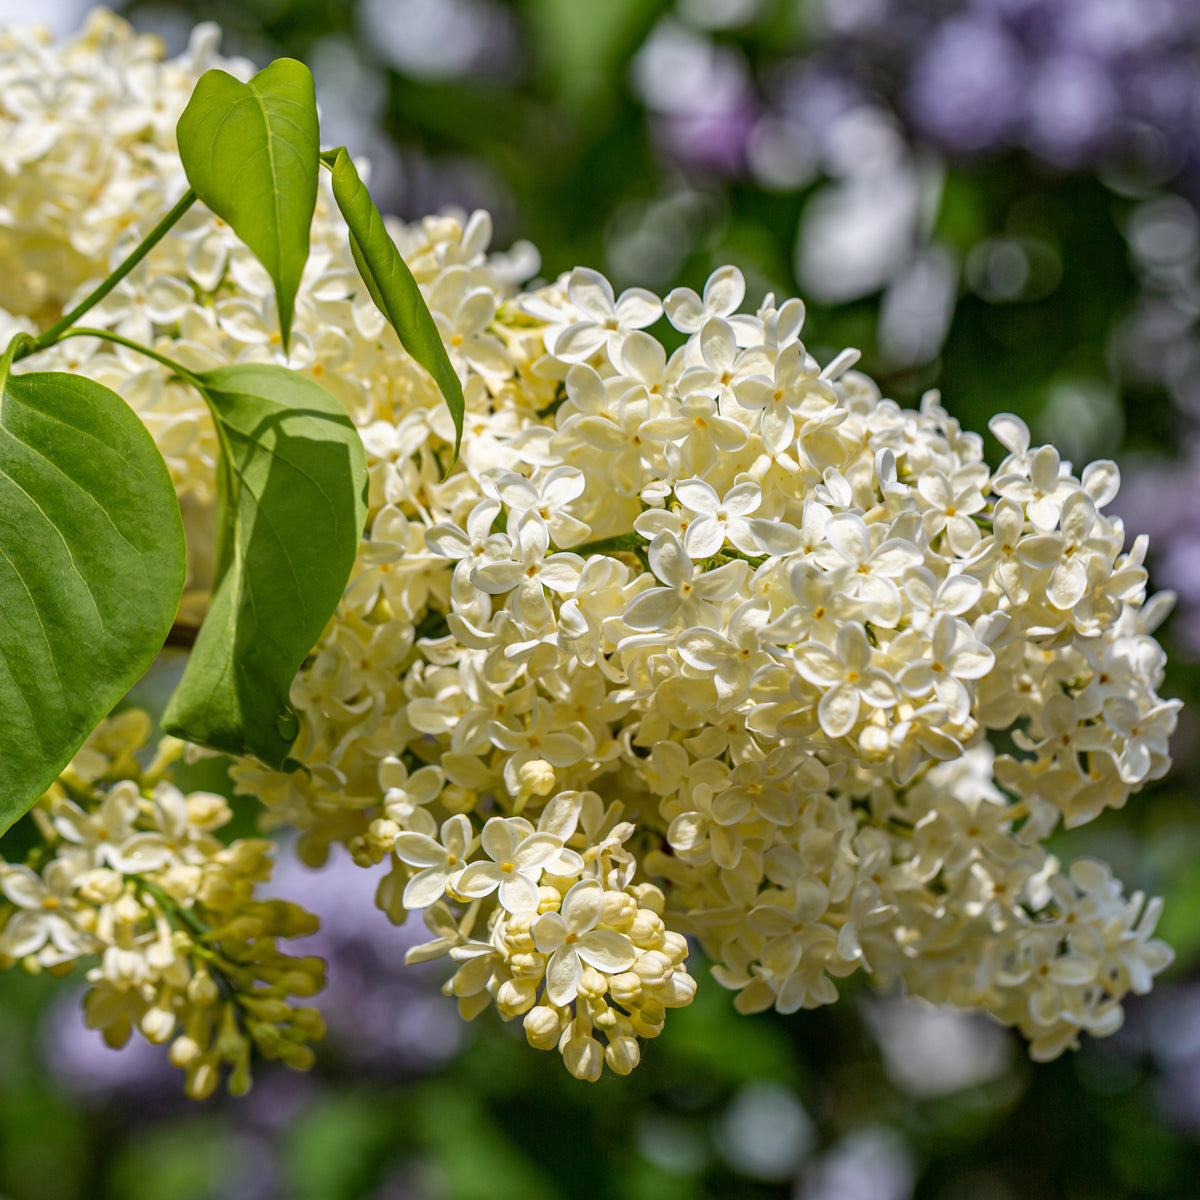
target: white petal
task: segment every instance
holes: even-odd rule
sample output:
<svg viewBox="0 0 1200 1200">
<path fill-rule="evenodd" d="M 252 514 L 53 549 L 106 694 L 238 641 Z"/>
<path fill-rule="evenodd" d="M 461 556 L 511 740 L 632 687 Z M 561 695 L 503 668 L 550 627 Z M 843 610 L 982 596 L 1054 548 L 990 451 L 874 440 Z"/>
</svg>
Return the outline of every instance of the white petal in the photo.
<svg viewBox="0 0 1200 1200">
<path fill-rule="evenodd" d="M 657 321 L 663 312 L 662 303 L 657 296 L 645 289 L 639 288 L 630 288 L 621 294 L 615 305 L 616 316 L 621 326 L 626 329 L 641 329 Z"/>
<path fill-rule="evenodd" d="M 728 662 L 736 652 L 730 642 L 715 631 L 701 627 L 694 627 L 684 631 L 679 636 L 676 645 L 681 658 L 691 666 L 699 670 L 716 671 Z"/>
<path fill-rule="evenodd" d="M 537 885 L 525 876 L 521 874 L 514 873 L 503 878 L 498 888 L 498 897 L 501 905 L 509 912 L 515 914 L 536 911 L 539 897 Z"/>
<path fill-rule="evenodd" d="M 578 957 L 589 965 L 606 974 L 618 974 L 629 969 L 637 958 L 636 952 L 628 938 L 614 930 L 593 929 L 581 936 L 575 946 Z"/>
<path fill-rule="evenodd" d="M 394 848 L 396 855 L 406 864 L 423 868 L 427 868 L 442 865 L 446 859 L 445 849 L 430 837 L 420 833 L 402 832 L 395 839 Z"/>
<path fill-rule="evenodd" d="M 468 865 L 453 881 L 454 890 L 460 894 L 469 898 L 476 898 L 488 895 L 497 888 L 501 878 L 500 870 L 495 863 L 479 861 Z"/>
<path fill-rule="evenodd" d="M 607 342 L 607 334 L 602 326 L 589 322 L 578 322 L 568 327 L 559 334 L 554 347 L 554 356 L 564 361 L 581 362 L 588 359 Z"/>
<path fill-rule="evenodd" d="M 682 332 L 691 333 L 699 330 L 706 316 L 705 306 L 700 297 L 691 289 L 682 287 L 675 289 L 667 295 L 663 304 L 668 319 L 673 326 Z"/>
<path fill-rule="evenodd" d="M 730 264 L 717 269 L 709 277 L 704 287 L 703 304 L 708 311 L 718 316 L 729 316 L 739 308 L 745 296 L 745 280 L 739 269 Z"/>
<path fill-rule="evenodd" d="M 602 323 L 614 314 L 614 295 L 611 285 L 607 279 L 590 268 L 578 267 L 573 270 L 568 283 L 568 296 L 575 305 L 589 316 Z"/>
<path fill-rule="evenodd" d="M 560 946 L 551 956 L 546 968 L 546 991 L 548 999 L 553 1003 L 561 1006 L 569 1003 L 575 999 L 582 972 L 579 958 L 572 947 Z"/>
<path fill-rule="evenodd" d="M 418 873 L 410 879 L 403 892 L 402 901 L 404 908 L 411 910 L 426 908 L 435 903 L 442 898 L 449 877 L 445 870 L 439 867 L 432 867 Z"/>
<path fill-rule="evenodd" d="M 561 908 L 562 915 L 569 929 L 574 933 L 579 934 L 592 929 L 599 921 L 603 913 L 604 905 L 604 889 L 595 879 L 584 879 L 573 885 L 564 897 Z"/>
<path fill-rule="evenodd" d="M 548 863 L 556 859 L 563 849 L 562 841 L 553 835 L 545 833 L 535 833 L 526 838 L 516 847 L 511 860 L 521 872 L 537 872 Z M 571 739 L 574 746 L 578 747 L 578 743 Z"/>
<path fill-rule="evenodd" d="M 858 689 L 848 684 L 843 684 L 825 693 L 818 706 L 818 719 L 822 729 L 830 737 L 840 737 L 846 734 L 854 725 L 858 717 L 860 702 Z"/>
<path fill-rule="evenodd" d="M 556 912 L 550 912 L 540 915 L 533 924 L 532 932 L 538 952 L 549 954 L 558 949 L 563 943 L 568 931 L 567 926 L 561 915 Z"/>
</svg>

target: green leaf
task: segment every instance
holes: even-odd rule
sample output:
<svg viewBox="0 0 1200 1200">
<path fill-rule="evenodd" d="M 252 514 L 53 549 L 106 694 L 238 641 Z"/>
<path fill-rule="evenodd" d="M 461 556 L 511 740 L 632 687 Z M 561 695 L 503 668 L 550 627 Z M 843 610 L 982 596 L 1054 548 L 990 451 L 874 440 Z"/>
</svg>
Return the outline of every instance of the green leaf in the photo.
<svg viewBox="0 0 1200 1200">
<path fill-rule="evenodd" d="M 93 729 L 152 663 L 175 618 L 186 570 L 183 524 L 168 470 L 145 426 L 116 393 L 87 378 L 61 373 L 8 374 L 8 356 L 0 366 L 0 681 L 0 832 L 7 828 L 43 794 Z"/>
<path fill-rule="evenodd" d="M 245 83 L 218 69 L 203 73 L 177 125 L 179 151 L 191 188 L 214 213 L 226 221 L 266 268 L 275 284 L 281 334 L 285 350 L 289 343 L 295 297 L 309 250 L 310 226 L 315 207 L 319 169 L 318 120 L 312 76 L 307 67 L 292 59 L 279 59 Z"/>
<path fill-rule="evenodd" d="M 318 384 L 283 367 L 244 363 L 187 376 L 203 394 L 213 414 L 221 447 L 218 469 L 217 571 L 213 596 L 183 676 L 164 714 L 163 729 L 208 747 L 238 755 L 252 755 L 277 770 L 296 766 L 287 756 L 300 726 L 287 697 L 296 673 L 336 609 L 353 566 L 367 514 L 367 468 L 360 436 L 336 399 Z"/>
<path fill-rule="evenodd" d="M 455 425 L 454 458 L 458 456 L 462 435 L 465 407 L 461 383 L 449 359 L 436 326 L 417 284 L 386 229 L 381 214 L 362 183 L 348 154 L 343 147 L 337 153 L 332 172 L 333 188 L 335 199 L 349 228 L 352 254 L 372 298 L 393 327 L 407 352 L 430 373 L 446 401 Z"/>
</svg>

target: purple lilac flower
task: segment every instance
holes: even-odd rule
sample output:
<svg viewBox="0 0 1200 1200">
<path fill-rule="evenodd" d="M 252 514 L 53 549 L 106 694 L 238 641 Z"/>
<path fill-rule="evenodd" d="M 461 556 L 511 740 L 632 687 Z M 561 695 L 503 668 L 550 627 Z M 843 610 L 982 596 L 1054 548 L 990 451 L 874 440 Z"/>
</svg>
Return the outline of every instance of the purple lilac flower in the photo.
<svg viewBox="0 0 1200 1200">
<path fill-rule="evenodd" d="M 631 64 L 631 84 L 650 112 L 655 136 L 669 157 L 686 166 L 735 175 L 744 169 L 747 144 L 759 114 L 745 61 L 737 51 L 690 30 L 667 17 L 653 31 Z"/>
<path fill-rule="evenodd" d="M 1200 9 L 1189 0 L 970 0 L 962 14 L 930 29 L 910 67 L 906 109 L 917 132 L 952 153 L 968 153 L 1022 145 L 1051 165 L 1070 169 L 1102 161 L 1143 128 L 1158 130 L 1181 150 L 1175 169 L 1200 155 L 1195 119 L 1200 103 L 1200 75 L 1194 65 L 1200 46 Z"/>
<path fill-rule="evenodd" d="M 937 28 L 912 65 L 906 105 L 917 127 L 932 140 L 953 149 L 968 152 L 989 149 L 1005 143 L 1014 134 L 1023 115 L 1028 69 L 1018 42 L 997 22 L 972 15 L 952 20 Z"/>
</svg>

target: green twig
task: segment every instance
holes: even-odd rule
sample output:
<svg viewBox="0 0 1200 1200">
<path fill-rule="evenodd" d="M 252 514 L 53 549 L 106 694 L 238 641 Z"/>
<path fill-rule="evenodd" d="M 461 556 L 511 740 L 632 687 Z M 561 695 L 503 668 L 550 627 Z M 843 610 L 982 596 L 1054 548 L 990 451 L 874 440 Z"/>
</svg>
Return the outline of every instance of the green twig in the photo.
<svg viewBox="0 0 1200 1200">
<path fill-rule="evenodd" d="M 87 327 L 75 327 L 64 331 L 58 336 L 62 340 L 75 337 L 95 337 L 125 347 L 152 359 L 158 362 L 180 378 L 196 387 L 203 392 L 203 388 L 199 380 L 188 368 L 153 349 L 107 330 Z"/>
<path fill-rule="evenodd" d="M 178 221 L 197 199 L 196 193 L 190 188 L 184 195 L 122 263 L 77 306 L 28 345 L 20 349 L 16 355 L 18 359 L 52 346 L 77 320 L 101 301 L 136 267 Z"/>
</svg>

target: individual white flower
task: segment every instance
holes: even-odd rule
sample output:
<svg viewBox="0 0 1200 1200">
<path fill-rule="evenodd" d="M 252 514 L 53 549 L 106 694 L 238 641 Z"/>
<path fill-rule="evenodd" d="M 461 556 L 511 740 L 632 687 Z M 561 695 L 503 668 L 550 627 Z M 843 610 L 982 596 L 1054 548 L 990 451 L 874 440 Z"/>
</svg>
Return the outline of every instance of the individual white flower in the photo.
<svg viewBox="0 0 1200 1200">
<path fill-rule="evenodd" d="M 1052 446 L 1046 445 L 1034 452 L 1029 461 L 1028 474 L 1009 473 L 1001 475 L 993 481 L 993 490 L 999 495 L 1023 505 L 1030 521 L 1038 530 L 1051 531 L 1058 523 L 1062 506 L 1069 495 L 1078 490 L 1079 485 L 1065 473 L 1057 450 Z"/>
<path fill-rule="evenodd" d="M 899 700 L 899 692 L 892 676 L 880 668 L 870 666 L 872 650 L 862 624 L 852 620 L 839 629 L 834 649 L 817 642 L 807 642 L 795 647 L 792 652 L 798 672 L 810 682 L 825 689 L 818 707 L 818 718 L 825 733 L 832 738 L 843 737 L 857 722 L 862 703 L 877 708 L 887 708 Z"/>
<path fill-rule="evenodd" d="M 1166 769 L 1170 735 L 1174 732 L 1182 702 L 1175 700 L 1160 702 L 1144 712 L 1131 698 L 1113 697 L 1103 702 L 1102 711 L 1105 722 L 1122 740 L 1118 751 L 1114 754 L 1122 777 L 1127 783 L 1139 783 L 1149 778 L 1155 778 Z"/>
<path fill-rule="evenodd" d="M 818 561 L 825 567 L 849 567 L 845 580 L 846 592 L 869 607 L 872 621 L 891 627 L 896 624 L 902 611 L 901 595 L 895 580 L 903 576 L 908 569 L 922 564 L 924 555 L 912 542 L 904 538 L 892 537 L 872 545 L 871 530 L 861 518 L 852 513 L 840 513 L 830 518 L 823 531 L 828 548 L 818 553 Z"/>
<path fill-rule="evenodd" d="M 90 949 L 93 940 L 76 924 L 75 915 L 77 904 L 75 894 L 82 864 L 78 859 L 58 857 L 49 862 L 41 876 L 25 866 L 4 865 L 0 870 L 0 890 L 17 909 L 0 934 L 0 952 L 17 959 L 36 953 L 49 965 L 77 957 Z"/>
<path fill-rule="evenodd" d="M 721 454 L 732 454 L 742 449 L 748 442 L 748 430 L 739 422 L 722 416 L 714 399 L 701 395 L 692 395 L 683 400 L 677 410 L 665 416 L 651 418 L 642 424 L 640 437 L 646 442 L 662 444 L 668 442 L 679 446 L 683 467 L 696 476 L 702 476 L 714 466 Z"/>
<path fill-rule="evenodd" d="M 704 559 L 716 554 L 728 538 L 742 553 L 755 554 L 760 548 L 747 516 L 758 508 L 761 502 L 761 488 L 754 482 L 737 483 L 722 498 L 710 484 L 700 479 L 684 479 L 675 484 L 675 493 L 683 507 L 688 523 L 683 539 L 684 548 L 692 559 Z"/>
<path fill-rule="evenodd" d="M 922 520 L 926 535 L 931 539 L 943 533 L 953 554 L 960 558 L 967 557 L 981 539 L 980 529 L 971 518 L 985 508 L 986 504 L 981 488 L 987 481 L 988 473 L 985 464 L 973 464 L 957 471 L 951 479 L 939 470 L 924 471 L 917 482 L 917 491 L 924 502 Z"/>
<path fill-rule="evenodd" d="M 615 300 L 611 284 L 599 272 L 578 266 L 571 274 L 567 286 L 568 297 L 580 314 L 580 319 L 547 333 L 546 346 L 549 353 L 565 362 L 584 362 L 603 347 L 613 363 L 620 362 L 623 342 L 632 330 L 640 330 L 654 323 L 662 314 L 662 302 L 655 296 L 643 288 L 629 288 Z"/>
<path fill-rule="evenodd" d="M 443 898 L 455 875 L 464 869 L 466 859 L 475 843 L 470 824 L 464 815 L 458 814 L 442 823 L 438 841 L 420 832 L 401 832 L 395 837 L 394 852 L 401 861 L 418 869 L 405 886 L 402 899 L 405 909 L 427 908 Z"/>
<path fill-rule="evenodd" d="M 905 578 L 902 590 L 912 606 L 911 619 L 914 629 L 924 630 L 942 615 L 962 616 L 976 605 L 983 593 L 983 586 L 977 578 L 966 574 L 949 574 L 939 583 L 926 567 L 910 568 Z"/>
<path fill-rule="evenodd" d="M 491 595 L 500 595 L 518 588 L 518 594 L 514 601 L 513 613 L 530 629 L 540 628 L 550 616 L 544 597 L 544 587 L 558 594 L 569 594 L 576 589 L 583 567 L 583 559 L 570 552 L 548 553 L 550 542 L 549 525 L 537 512 L 526 512 L 517 525 L 511 548 L 518 557 L 482 563 L 473 570 L 471 580 L 479 589 Z"/>
<path fill-rule="evenodd" d="M 595 748 L 594 740 L 583 722 L 573 722 L 565 728 L 553 729 L 554 709 L 545 697 L 537 697 L 527 727 L 514 727 L 516 711 L 504 721 L 493 720 L 488 722 L 487 733 L 492 744 L 508 753 L 503 770 L 506 784 L 511 794 L 518 795 L 527 790 L 519 786 L 521 768 L 532 762 L 544 763 L 551 767 L 565 768 L 575 766 L 591 755 Z"/>
<path fill-rule="evenodd" d="M 576 997 L 585 965 L 611 976 L 626 971 L 636 962 L 637 952 L 628 937 L 614 930 L 597 928 L 603 917 L 605 906 L 605 893 L 601 885 L 593 879 L 584 879 L 573 885 L 564 896 L 560 912 L 548 912 L 539 916 L 532 929 L 538 951 L 550 955 L 546 967 L 546 994 L 551 1003 L 561 1006 L 571 1003 Z"/>
<path fill-rule="evenodd" d="M 697 576 L 690 557 L 673 533 L 665 531 L 653 537 L 647 552 L 652 571 L 665 586 L 648 589 L 635 596 L 626 609 L 622 619 L 629 628 L 645 632 L 662 630 L 681 620 L 690 624 L 709 624 L 717 616 L 713 604 L 733 596 L 746 574 L 747 564 L 738 560 Z"/>
<path fill-rule="evenodd" d="M 86 812 L 70 800 L 56 801 L 53 810 L 54 825 L 63 839 L 87 849 L 94 865 L 108 864 L 120 852 L 120 848 L 133 832 L 133 825 L 139 814 L 141 797 L 136 785 L 127 779 L 117 784 L 108 791 L 98 808 L 91 812 Z"/>
<path fill-rule="evenodd" d="M 510 515 L 510 521 L 532 511 L 546 522 L 551 539 L 559 548 L 567 548 L 585 540 L 590 532 L 590 526 L 567 513 L 566 507 L 583 494 L 587 482 L 583 472 L 572 466 L 559 466 L 550 470 L 537 486 L 525 477 L 512 472 L 501 473 L 483 486 L 493 489 L 499 501 Z"/>
<path fill-rule="evenodd" d="M 820 376 L 817 366 L 806 354 L 801 343 L 793 342 L 782 350 L 775 361 L 773 377 L 751 375 L 737 389 L 737 401 L 743 408 L 761 411 L 759 425 L 766 447 L 777 455 L 791 445 L 799 423 L 825 417 L 836 404 L 836 394 L 831 384 Z"/>
<path fill-rule="evenodd" d="M 700 361 L 686 367 L 678 382 L 678 392 L 684 397 L 700 393 L 719 401 L 723 415 L 732 416 L 726 407 L 735 397 L 737 387 L 757 372 L 757 368 L 766 364 L 758 357 L 745 355 L 739 350 L 735 330 L 730 323 L 720 318 L 714 317 L 705 322 L 694 342 Z"/>
<path fill-rule="evenodd" d="M 508 378 L 513 373 L 513 364 L 502 342 L 487 331 L 496 314 L 497 298 L 491 288 L 472 286 L 472 273 L 466 267 L 453 266 L 441 273 L 428 298 L 430 309 L 442 340 L 461 375 L 472 369 L 486 378 L 500 380 Z"/>
<path fill-rule="evenodd" d="M 376 774 L 379 787 L 383 793 L 383 808 L 386 816 L 404 830 L 416 832 L 431 836 L 438 826 L 426 807 L 439 797 L 444 785 L 445 777 L 441 768 L 434 765 L 423 766 L 411 773 L 403 761 L 389 754 L 379 761 Z"/>
<path fill-rule="evenodd" d="M 1046 597 L 1054 607 L 1063 610 L 1070 610 L 1081 600 L 1088 589 L 1090 559 L 1096 554 L 1104 554 L 1104 543 L 1098 539 L 1091 541 L 1092 532 L 1097 523 L 1098 513 L 1089 496 L 1081 490 L 1071 492 L 1062 504 L 1058 520 L 1062 532 L 1041 534 L 1024 539 L 1021 544 L 1021 560 L 1039 570 L 1050 570 L 1050 577 L 1046 584 Z"/>
<path fill-rule="evenodd" d="M 473 861 L 462 871 L 454 885 L 456 891 L 470 898 L 480 898 L 497 890 L 500 904 L 510 913 L 536 911 L 538 904 L 537 884 L 543 870 L 559 858 L 563 849 L 562 839 L 546 833 L 528 832 L 528 823 L 512 818 L 493 817 L 487 821 L 482 832 L 481 845 L 491 862 Z"/>
<path fill-rule="evenodd" d="M 134 833 L 110 853 L 110 860 L 116 868 L 127 874 L 158 869 L 172 862 L 195 863 L 206 860 L 220 843 L 209 833 L 208 823 L 193 820 L 194 810 L 203 803 L 218 812 L 227 811 L 223 798 L 210 793 L 197 793 L 187 796 L 169 781 L 163 780 L 155 786 L 149 814 L 155 829 L 151 831 Z"/>
<path fill-rule="evenodd" d="M 753 673 L 769 659 L 761 651 L 760 632 L 770 616 L 770 608 L 766 601 L 760 599 L 743 602 L 731 615 L 726 636 L 713 630 L 693 627 L 685 630 L 679 635 L 677 644 L 680 657 L 694 669 L 711 675 L 717 690 L 721 711 L 746 695 Z"/>
<path fill-rule="evenodd" d="M 571 417 L 562 423 L 558 440 L 567 443 L 576 440 L 599 451 L 606 457 L 608 478 L 622 496 L 632 496 L 641 489 L 646 474 L 644 429 L 651 414 L 650 396 L 642 386 L 636 386 L 626 391 L 616 400 L 615 413 L 607 402 L 602 413 L 588 412 Z"/>
<path fill-rule="evenodd" d="M 939 614 L 932 627 L 928 658 L 922 657 L 904 667 L 897 676 L 897 683 L 904 692 L 918 700 L 933 692 L 939 704 L 943 706 L 951 723 L 961 724 L 969 713 L 972 696 L 966 683 L 982 678 L 993 668 L 995 661 L 994 653 L 981 643 L 962 636 L 966 627 L 950 613 Z"/>
</svg>

